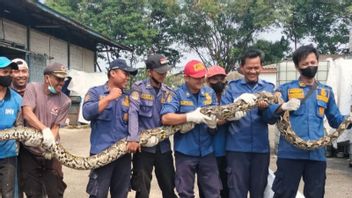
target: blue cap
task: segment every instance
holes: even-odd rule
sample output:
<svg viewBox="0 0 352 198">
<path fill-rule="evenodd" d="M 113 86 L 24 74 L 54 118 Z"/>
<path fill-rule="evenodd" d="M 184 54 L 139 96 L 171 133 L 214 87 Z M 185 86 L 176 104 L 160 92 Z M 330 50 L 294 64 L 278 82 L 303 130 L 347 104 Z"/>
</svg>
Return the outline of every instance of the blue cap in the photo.
<svg viewBox="0 0 352 198">
<path fill-rule="evenodd" d="M 134 76 L 137 74 L 138 70 L 134 68 L 128 66 L 125 60 L 121 59 L 117 59 L 115 60 L 110 63 L 109 70 L 117 69 L 121 69 L 121 70 L 125 71 Z"/>
<path fill-rule="evenodd" d="M 18 70 L 18 66 L 17 63 L 14 62 L 10 62 L 12 61 L 7 58 L 2 56 L 0 58 L 0 69 L 6 68 L 7 67 L 11 67 L 11 69 L 13 69 Z"/>
</svg>

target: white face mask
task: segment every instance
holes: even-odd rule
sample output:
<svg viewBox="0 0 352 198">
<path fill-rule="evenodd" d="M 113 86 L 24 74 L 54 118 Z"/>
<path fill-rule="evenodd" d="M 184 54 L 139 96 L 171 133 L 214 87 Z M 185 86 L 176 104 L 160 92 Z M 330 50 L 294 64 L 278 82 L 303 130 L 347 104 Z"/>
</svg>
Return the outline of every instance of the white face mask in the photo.
<svg viewBox="0 0 352 198">
<path fill-rule="evenodd" d="M 52 86 L 49 78 L 48 77 L 49 83 L 49 84 L 48 88 L 49 92 L 53 94 L 57 94 L 57 93 L 56 89 Z"/>
</svg>

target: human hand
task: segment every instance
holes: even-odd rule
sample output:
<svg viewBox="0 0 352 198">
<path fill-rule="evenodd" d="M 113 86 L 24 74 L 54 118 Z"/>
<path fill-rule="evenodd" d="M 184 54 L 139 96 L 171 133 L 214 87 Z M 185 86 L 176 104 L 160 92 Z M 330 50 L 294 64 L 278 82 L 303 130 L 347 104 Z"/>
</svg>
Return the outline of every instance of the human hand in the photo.
<svg viewBox="0 0 352 198">
<path fill-rule="evenodd" d="M 287 102 L 286 102 L 281 105 L 281 109 L 285 111 L 293 111 L 297 110 L 300 106 L 300 102 L 302 102 L 298 99 L 296 98 L 292 98 Z"/>
<path fill-rule="evenodd" d="M 242 100 L 246 103 L 252 106 L 253 105 L 255 105 L 255 101 L 256 97 L 254 94 L 246 93 L 244 93 L 238 97 L 234 100 L 234 103 L 238 101 L 238 100 Z"/>
</svg>

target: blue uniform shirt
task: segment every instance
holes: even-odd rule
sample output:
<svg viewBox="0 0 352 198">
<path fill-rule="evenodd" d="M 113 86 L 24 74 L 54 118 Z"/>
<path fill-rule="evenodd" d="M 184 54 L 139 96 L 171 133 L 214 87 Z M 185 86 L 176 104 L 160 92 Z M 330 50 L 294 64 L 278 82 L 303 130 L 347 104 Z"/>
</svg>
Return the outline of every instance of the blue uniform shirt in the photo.
<svg viewBox="0 0 352 198">
<path fill-rule="evenodd" d="M 214 154 L 216 157 L 220 157 L 225 156 L 225 153 L 226 137 L 228 129 L 228 128 L 227 124 L 223 124 L 225 125 L 218 126 L 217 129 L 215 136 L 214 134 L 213 144 L 214 150 Z"/>
<path fill-rule="evenodd" d="M 318 82 L 316 90 L 300 105 L 299 109 L 290 113 L 290 120 L 292 127 L 296 134 L 304 140 L 316 140 L 324 136 L 324 128 L 323 124 L 324 114 L 327 118 L 329 123 L 333 128 L 337 128 L 344 119 L 344 117 L 340 112 L 336 104 L 331 87 Z M 280 137 L 278 152 L 278 156 L 279 158 L 312 160 L 325 161 L 325 148 L 316 149 L 311 151 L 299 149 L 289 143 L 282 137 Z M 283 100 L 287 101 L 292 98 L 303 99 L 310 90 L 310 86 L 307 86 L 297 80 L 281 85 L 278 89 L 281 93 Z M 271 112 L 266 116 L 270 120 L 270 114 L 277 118 L 280 116 L 274 112 L 279 107 L 274 105 L 270 107 Z"/>
<path fill-rule="evenodd" d="M 248 112 L 246 116 L 237 121 L 233 121 L 229 123 L 229 127 L 226 139 L 226 151 L 248 152 L 263 153 L 269 153 L 268 127 L 268 123 L 262 119 L 261 112 L 257 107 Z M 221 102 L 223 104 L 228 104 L 233 103 L 234 99 L 238 97 L 244 93 L 256 93 L 265 91 L 268 92 L 273 92 L 274 88 L 273 84 L 260 79 L 254 86 L 250 85 L 243 79 L 230 81 L 222 97 Z"/>
<path fill-rule="evenodd" d="M 137 142 L 139 138 L 139 133 L 144 130 L 159 127 L 161 126 L 161 117 L 160 113 L 162 104 L 166 102 L 168 98 L 171 100 L 172 90 L 163 83 L 158 93 L 155 92 L 157 91 L 151 86 L 149 78 L 147 80 L 135 82 L 132 86 L 130 97 L 129 120 L 129 132 Z M 161 154 L 171 150 L 169 138 L 159 143 Z M 152 153 L 156 153 L 156 148 L 159 145 L 152 147 L 142 147 L 143 150 Z"/>
<path fill-rule="evenodd" d="M 20 95 L 11 89 L 7 89 L 6 95 L 5 95 L 4 99 L 0 100 L 0 130 L 11 128 L 15 126 L 15 124 L 18 114 L 19 113 L 21 109 L 22 99 Z M 17 153 L 16 140 L 9 140 L 5 141 L 0 141 L 0 159 L 17 156 Z"/>
<path fill-rule="evenodd" d="M 91 122 L 91 135 L 90 139 L 91 147 L 90 154 L 96 154 L 102 151 L 118 141 L 125 138 L 129 135 L 128 130 L 128 116 L 129 100 L 128 95 L 124 93 L 116 99 L 110 102 L 108 106 L 100 113 L 98 111 L 98 101 L 110 93 L 109 92 L 107 84 L 91 88 L 90 88 L 84 100 L 83 109 L 83 117 Z"/>
<path fill-rule="evenodd" d="M 164 104 L 161 111 L 161 115 L 169 113 L 185 113 L 190 112 L 194 110 L 199 107 L 209 106 L 216 105 L 216 96 L 214 91 L 209 87 L 202 87 L 200 91 L 197 96 L 192 94 L 188 89 L 188 88 L 185 84 L 178 88 L 175 92 L 172 97 L 171 101 Z M 212 136 L 209 134 L 207 126 L 204 124 L 197 124 L 194 129 L 184 134 L 180 133 L 176 133 L 174 136 L 174 150 L 181 153 L 192 156 L 198 157 L 207 155 L 213 152 L 213 145 Z"/>
</svg>

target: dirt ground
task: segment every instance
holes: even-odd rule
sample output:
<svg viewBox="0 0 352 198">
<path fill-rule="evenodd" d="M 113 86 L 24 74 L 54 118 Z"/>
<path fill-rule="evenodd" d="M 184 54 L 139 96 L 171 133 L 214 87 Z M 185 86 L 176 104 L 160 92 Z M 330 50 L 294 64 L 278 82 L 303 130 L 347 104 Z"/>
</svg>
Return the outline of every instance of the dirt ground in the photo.
<svg viewBox="0 0 352 198">
<path fill-rule="evenodd" d="M 352 168 L 348 168 L 348 159 L 344 158 L 329 158 L 327 162 L 327 177 L 325 191 L 325 198 L 345 198 L 352 197 Z M 90 128 L 83 128 L 81 129 L 61 129 L 60 133 L 62 143 L 68 151 L 76 155 L 85 156 L 89 156 L 89 142 Z M 88 197 L 85 190 L 87 184 L 89 171 L 74 170 L 69 168 L 64 167 L 64 180 L 67 184 L 67 188 L 65 192 L 65 197 L 69 198 L 76 197 Z M 150 197 L 153 198 L 162 198 L 161 193 L 157 184 L 155 176 L 152 181 L 152 185 Z M 276 168 L 275 162 L 277 157 L 273 154 L 271 158 L 271 168 L 274 172 Z M 270 138 L 272 148 L 275 137 L 272 134 Z M 130 192 L 128 197 L 130 198 L 134 197 L 134 192 Z M 302 193 L 302 184 L 300 190 Z"/>
</svg>

